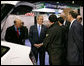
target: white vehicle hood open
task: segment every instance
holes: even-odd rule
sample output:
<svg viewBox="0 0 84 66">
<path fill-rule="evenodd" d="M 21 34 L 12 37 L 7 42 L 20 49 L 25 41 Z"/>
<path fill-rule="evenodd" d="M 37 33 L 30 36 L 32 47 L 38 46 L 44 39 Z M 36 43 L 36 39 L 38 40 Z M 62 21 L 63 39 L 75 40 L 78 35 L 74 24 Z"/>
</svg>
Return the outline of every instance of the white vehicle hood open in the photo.
<svg viewBox="0 0 84 66">
<path fill-rule="evenodd" d="M 5 46 L 10 48 L 10 49 L 5 55 L 1 57 L 1 65 L 33 65 L 33 64 L 30 59 L 29 56 L 31 48 L 31 47 L 20 45 L 8 42 L 4 41 L 1 41 L 1 46 Z"/>
</svg>

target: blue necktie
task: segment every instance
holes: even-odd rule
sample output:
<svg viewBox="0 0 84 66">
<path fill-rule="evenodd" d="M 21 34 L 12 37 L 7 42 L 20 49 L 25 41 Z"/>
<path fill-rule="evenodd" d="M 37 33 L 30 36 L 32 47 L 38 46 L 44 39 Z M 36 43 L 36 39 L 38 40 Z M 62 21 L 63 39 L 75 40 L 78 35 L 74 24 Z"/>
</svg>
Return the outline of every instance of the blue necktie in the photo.
<svg viewBox="0 0 84 66">
<path fill-rule="evenodd" d="M 40 31 L 41 33 L 40 24 L 38 27 L 38 32 L 40 38 Z"/>
</svg>

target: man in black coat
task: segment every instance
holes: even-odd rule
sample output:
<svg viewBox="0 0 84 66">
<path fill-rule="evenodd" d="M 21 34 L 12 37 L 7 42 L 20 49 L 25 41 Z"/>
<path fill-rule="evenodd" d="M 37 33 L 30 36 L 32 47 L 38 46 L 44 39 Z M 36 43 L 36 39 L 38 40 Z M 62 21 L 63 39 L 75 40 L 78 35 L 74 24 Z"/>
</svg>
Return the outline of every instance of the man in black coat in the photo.
<svg viewBox="0 0 84 66">
<path fill-rule="evenodd" d="M 56 15 L 50 15 L 49 18 L 50 26 L 47 32 L 46 37 L 43 42 L 43 45 L 48 52 L 49 56 L 49 61 L 50 65 L 62 65 L 63 63 L 62 64 L 63 60 L 61 59 L 63 59 L 64 45 L 62 42 L 62 30 L 57 21 L 57 19 Z"/>
<path fill-rule="evenodd" d="M 67 31 L 69 31 L 69 27 L 70 23 L 67 19 L 67 17 L 63 11 L 60 15 L 60 18 L 61 16 L 64 20 L 63 24 L 67 29 Z"/>
<path fill-rule="evenodd" d="M 28 39 L 28 29 L 25 25 L 24 27 L 24 22 L 22 22 L 21 27 L 20 27 L 23 32 L 24 32 L 24 36 L 23 43 L 25 43 L 25 40 Z"/>
<path fill-rule="evenodd" d="M 24 27 L 24 22 L 22 22 L 22 24 L 21 28 L 24 32 L 25 36 L 25 39 L 28 39 L 28 29 L 25 25 Z"/>
<path fill-rule="evenodd" d="M 65 63 L 62 63 L 66 65 L 67 63 L 67 57 L 66 59 L 67 55 L 67 45 L 66 40 L 67 42 L 66 36 L 67 30 L 66 26 L 63 25 L 64 21 L 65 20 L 61 17 L 59 17 L 58 20 L 58 22 L 62 30 L 62 42 L 64 46 L 63 58 L 63 62 Z"/>
<path fill-rule="evenodd" d="M 70 23 L 67 19 L 67 17 L 63 11 L 60 15 L 60 18 L 61 16 L 64 20 L 63 24 L 66 28 L 66 39 L 68 39 L 68 35 Z M 67 41 L 66 42 L 67 44 Z"/>
<path fill-rule="evenodd" d="M 30 27 L 29 35 L 29 39 L 31 43 L 33 54 L 35 55 L 36 61 L 37 63 L 38 59 L 38 54 L 39 52 L 40 65 L 44 65 L 45 63 L 45 51 L 43 46 L 42 45 L 44 44 L 41 44 L 43 41 L 46 35 L 47 27 L 43 25 L 42 26 L 43 20 L 43 16 L 39 15 L 40 16 L 37 16 L 36 20 L 37 18 L 37 24 L 34 25 Z"/>
<path fill-rule="evenodd" d="M 64 20 L 63 24 L 66 28 L 66 34 L 65 38 L 66 36 L 66 41 L 65 41 L 67 45 L 68 37 L 68 35 L 70 23 L 67 19 L 67 17 L 63 11 L 60 15 L 60 18 L 61 16 Z M 66 45 L 66 47 L 67 47 L 67 46 Z"/>
<path fill-rule="evenodd" d="M 76 19 L 77 15 L 74 11 L 70 11 L 68 15 L 68 19 L 71 23 L 69 28 L 68 41 L 68 47 L 67 52 L 68 50 L 67 54 L 68 52 L 67 57 L 67 59 L 69 63 L 69 65 L 79 65 L 83 64 L 83 29 L 82 25 L 78 22 L 77 21 Z"/>
<path fill-rule="evenodd" d="M 24 45 L 23 41 L 24 37 L 24 33 L 23 30 L 20 29 L 21 25 L 21 20 L 20 19 L 16 19 L 14 22 L 14 25 L 10 27 L 8 27 L 6 31 L 5 38 L 6 41 L 19 44 Z"/>
<path fill-rule="evenodd" d="M 67 17 L 65 13 L 63 11 L 60 15 L 60 18 L 61 16 L 64 20 L 63 25 L 65 28 L 66 29 L 65 34 L 65 39 L 64 43 L 67 44 L 65 46 L 66 52 L 65 56 L 67 56 L 67 51 L 68 39 L 68 35 L 70 23 L 68 19 L 67 21 Z M 66 57 L 66 59 L 67 59 L 67 58 Z M 67 65 L 67 62 L 66 63 Z"/>
</svg>

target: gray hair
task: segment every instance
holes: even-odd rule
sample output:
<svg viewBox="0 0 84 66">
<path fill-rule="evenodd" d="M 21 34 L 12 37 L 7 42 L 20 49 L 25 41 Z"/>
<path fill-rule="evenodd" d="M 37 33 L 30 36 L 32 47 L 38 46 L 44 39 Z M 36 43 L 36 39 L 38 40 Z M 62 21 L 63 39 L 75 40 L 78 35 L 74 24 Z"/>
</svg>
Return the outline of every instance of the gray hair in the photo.
<svg viewBox="0 0 84 66">
<path fill-rule="evenodd" d="M 36 20 L 41 16 L 43 17 L 43 15 L 38 15 L 36 16 Z"/>
</svg>

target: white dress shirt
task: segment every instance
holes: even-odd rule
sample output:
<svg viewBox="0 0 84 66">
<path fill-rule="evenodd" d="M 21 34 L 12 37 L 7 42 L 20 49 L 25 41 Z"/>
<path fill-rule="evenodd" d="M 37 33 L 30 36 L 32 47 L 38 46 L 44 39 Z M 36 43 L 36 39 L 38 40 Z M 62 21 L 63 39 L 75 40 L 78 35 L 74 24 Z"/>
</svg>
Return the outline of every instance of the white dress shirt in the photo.
<svg viewBox="0 0 84 66">
<path fill-rule="evenodd" d="M 69 27 L 69 29 L 70 29 L 73 23 L 76 19 L 73 19 Z"/>
<path fill-rule="evenodd" d="M 40 30 L 42 25 L 38 24 L 37 22 L 37 29 L 39 26 L 40 25 Z"/>
<path fill-rule="evenodd" d="M 38 34 L 40 31 L 41 33 L 41 29 L 42 27 L 40 26 L 43 26 L 37 23 Z M 40 28 L 39 29 L 39 27 L 40 27 Z"/>
<path fill-rule="evenodd" d="M 66 21 L 65 19 L 63 25 L 65 25 Z"/>
</svg>

